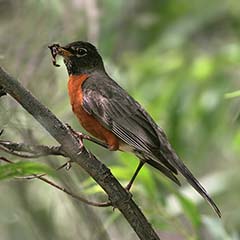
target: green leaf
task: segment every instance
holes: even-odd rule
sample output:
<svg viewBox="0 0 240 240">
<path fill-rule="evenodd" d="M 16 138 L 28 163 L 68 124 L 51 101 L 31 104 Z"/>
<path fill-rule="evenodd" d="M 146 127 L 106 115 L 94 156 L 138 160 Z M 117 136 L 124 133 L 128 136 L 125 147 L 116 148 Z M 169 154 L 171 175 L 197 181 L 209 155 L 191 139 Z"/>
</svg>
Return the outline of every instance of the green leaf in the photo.
<svg viewBox="0 0 240 240">
<path fill-rule="evenodd" d="M 214 69 L 214 64 L 213 59 L 212 59 L 208 56 L 201 56 L 197 58 L 196 59 L 193 64 L 192 69 L 192 73 L 195 79 L 202 80 L 207 80 L 208 78 L 212 73 Z"/>
<path fill-rule="evenodd" d="M 211 237 L 212 235 L 213 239 L 224 240 L 232 240 L 236 238 L 230 236 L 227 232 L 222 221 L 219 219 L 213 218 L 206 216 L 204 216 L 203 219 L 203 223 L 204 223 L 211 234 Z M 236 239 L 238 239 L 237 237 Z"/>
<path fill-rule="evenodd" d="M 8 179 L 9 178 L 26 176 L 34 174 L 37 174 L 46 173 L 50 175 L 53 175 L 53 170 L 51 169 L 46 165 L 40 163 L 34 162 L 19 162 L 12 164 L 8 164 L 0 166 L 0 180 Z"/>
<path fill-rule="evenodd" d="M 236 91 L 230 93 L 226 93 L 225 96 L 226 99 L 238 97 L 240 96 L 240 90 Z"/>
<path fill-rule="evenodd" d="M 176 195 L 181 204 L 182 207 L 185 213 L 188 217 L 194 227 L 197 229 L 200 227 L 201 223 L 201 216 L 197 207 L 194 203 L 184 196 L 178 193 L 176 193 Z"/>
<path fill-rule="evenodd" d="M 99 185 L 95 184 L 96 185 L 89 186 L 88 188 L 84 189 L 84 193 L 86 194 L 90 194 L 88 195 L 93 194 L 102 193 L 103 191 L 103 190 Z"/>
</svg>

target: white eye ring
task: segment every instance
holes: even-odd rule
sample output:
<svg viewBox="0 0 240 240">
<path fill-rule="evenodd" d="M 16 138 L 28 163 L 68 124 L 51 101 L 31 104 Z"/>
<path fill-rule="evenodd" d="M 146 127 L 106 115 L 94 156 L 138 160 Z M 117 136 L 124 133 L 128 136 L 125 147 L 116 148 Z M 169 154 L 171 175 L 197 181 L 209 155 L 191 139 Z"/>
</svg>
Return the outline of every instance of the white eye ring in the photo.
<svg viewBox="0 0 240 240">
<path fill-rule="evenodd" d="M 76 52 L 76 56 L 79 57 L 83 57 L 87 55 L 87 49 L 78 47 L 70 47 Z"/>
</svg>

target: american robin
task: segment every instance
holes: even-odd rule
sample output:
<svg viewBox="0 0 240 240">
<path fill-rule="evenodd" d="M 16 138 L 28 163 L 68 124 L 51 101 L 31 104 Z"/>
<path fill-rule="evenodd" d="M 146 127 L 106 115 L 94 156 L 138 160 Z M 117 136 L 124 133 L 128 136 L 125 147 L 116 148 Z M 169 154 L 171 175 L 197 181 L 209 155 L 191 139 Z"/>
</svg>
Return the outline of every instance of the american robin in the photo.
<svg viewBox="0 0 240 240">
<path fill-rule="evenodd" d="M 114 151 L 118 150 L 132 152 L 141 160 L 134 174 L 127 187 L 128 191 L 144 163 L 150 164 L 176 183 L 180 185 L 180 183 L 176 176 L 180 172 L 192 186 L 213 208 L 219 217 L 221 217 L 221 212 L 203 187 L 177 155 L 171 146 L 164 132 L 138 102 L 132 98 L 129 94 L 110 77 L 105 70 L 103 61 L 95 46 L 88 42 L 78 41 L 69 44 L 63 47 L 57 44 L 53 44 L 50 48 L 52 53 L 54 66 L 59 66 L 56 63 L 56 55 L 62 56 L 69 75 L 68 86 L 68 91 L 73 111 L 84 128 L 91 134 L 97 138 L 105 142 L 110 150 Z"/>
</svg>

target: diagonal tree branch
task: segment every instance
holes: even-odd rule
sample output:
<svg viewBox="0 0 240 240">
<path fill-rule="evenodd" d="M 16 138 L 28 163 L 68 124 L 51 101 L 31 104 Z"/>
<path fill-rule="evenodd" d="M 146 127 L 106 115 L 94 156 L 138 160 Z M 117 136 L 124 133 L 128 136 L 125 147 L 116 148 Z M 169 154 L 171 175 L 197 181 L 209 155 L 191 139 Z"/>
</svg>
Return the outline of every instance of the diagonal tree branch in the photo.
<svg viewBox="0 0 240 240">
<path fill-rule="evenodd" d="M 62 149 L 70 159 L 80 165 L 103 189 L 108 195 L 109 199 L 114 207 L 119 209 L 141 240 L 159 240 L 159 238 L 137 205 L 132 199 L 127 191 L 125 190 L 111 173 L 109 169 L 103 164 L 81 144 L 77 140 L 65 125 L 43 105 L 28 91 L 16 80 L 10 76 L 0 67 L 0 86 L 2 87 L 2 91 L 7 93 L 10 95 L 28 111 L 52 136 L 56 141 L 60 143 Z"/>
</svg>

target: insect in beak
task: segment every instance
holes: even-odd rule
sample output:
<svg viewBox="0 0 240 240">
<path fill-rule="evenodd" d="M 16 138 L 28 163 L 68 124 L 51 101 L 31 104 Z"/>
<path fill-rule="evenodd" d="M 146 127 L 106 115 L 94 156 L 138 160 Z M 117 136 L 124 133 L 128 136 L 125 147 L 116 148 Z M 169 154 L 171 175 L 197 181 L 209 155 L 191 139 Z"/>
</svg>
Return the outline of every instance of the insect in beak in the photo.
<svg viewBox="0 0 240 240">
<path fill-rule="evenodd" d="M 52 62 L 54 66 L 59 67 L 60 67 L 60 65 L 56 63 L 56 57 L 58 54 L 58 50 L 60 46 L 59 44 L 51 44 L 53 45 L 49 45 L 48 48 L 50 49 L 52 57 Z"/>
<path fill-rule="evenodd" d="M 63 58 L 67 58 L 73 55 L 72 53 L 63 47 L 62 47 L 58 44 L 51 44 L 53 45 L 49 45 L 48 48 L 50 49 L 52 57 L 52 62 L 54 66 L 59 67 L 60 67 L 59 63 L 58 65 L 56 61 L 56 56 L 59 55 L 65 57 Z"/>
</svg>

